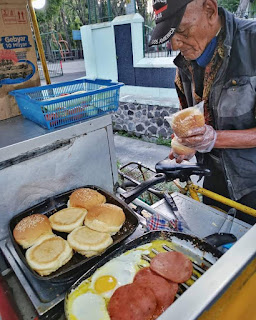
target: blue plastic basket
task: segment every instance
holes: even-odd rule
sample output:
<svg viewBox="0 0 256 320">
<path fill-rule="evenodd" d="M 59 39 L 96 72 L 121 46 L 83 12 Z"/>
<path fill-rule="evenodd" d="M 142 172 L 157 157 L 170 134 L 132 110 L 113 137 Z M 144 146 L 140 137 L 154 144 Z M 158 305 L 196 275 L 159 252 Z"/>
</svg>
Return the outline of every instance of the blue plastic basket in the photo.
<svg viewBox="0 0 256 320">
<path fill-rule="evenodd" d="M 45 128 L 52 129 L 61 126 L 104 114 L 111 111 L 116 111 L 118 108 L 120 87 L 124 84 L 111 82 L 111 80 L 103 80 L 99 79 L 93 80 L 84 79 L 56 84 L 11 91 L 8 93 L 15 97 L 20 110 L 24 117 L 35 122 Z"/>
</svg>

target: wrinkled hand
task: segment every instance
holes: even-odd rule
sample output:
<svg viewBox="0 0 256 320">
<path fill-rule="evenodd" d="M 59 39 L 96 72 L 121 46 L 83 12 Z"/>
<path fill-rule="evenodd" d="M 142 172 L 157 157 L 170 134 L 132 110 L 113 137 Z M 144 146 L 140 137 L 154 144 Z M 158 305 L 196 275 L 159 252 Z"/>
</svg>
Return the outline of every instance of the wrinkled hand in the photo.
<svg viewBox="0 0 256 320">
<path fill-rule="evenodd" d="M 169 157 L 171 160 L 175 159 L 177 163 L 181 163 L 183 160 L 187 160 L 187 161 L 189 160 L 195 155 L 196 151 L 195 152 L 190 154 L 191 155 L 179 155 L 174 152 L 173 152 L 172 148 L 169 155 Z"/>
<path fill-rule="evenodd" d="M 213 148 L 215 144 L 217 136 L 217 134 L 213 127 L 209 125 L 205 125 L 202 127 L 196 128 L 192 130 L 189 131 L 189 137 L 185 138 L 178 138 L 178 141 L 184 145 L 188 147 L 196 149 L 198 152 L 205 153 L 210 152 Z"/>
</svg>

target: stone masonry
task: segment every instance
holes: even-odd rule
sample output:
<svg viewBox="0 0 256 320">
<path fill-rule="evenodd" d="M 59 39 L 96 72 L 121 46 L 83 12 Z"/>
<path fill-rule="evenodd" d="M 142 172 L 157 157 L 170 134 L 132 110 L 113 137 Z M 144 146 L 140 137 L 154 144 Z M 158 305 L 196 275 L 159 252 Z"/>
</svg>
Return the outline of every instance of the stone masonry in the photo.
<svg viewBox="0 0 256 320">
<path fill-rule="evenodd" d="M 171 135 L 172 131 L 169 124 L 163 117 L 169 116 L 178 111 L 176 106 L 164 106 L 144 104 L 120 102 L 119 108 L 115 114 L 113 114 L 113 127 L 115 131 L 124 131 L 131 134 L 135 135 L 146 140 L 153 141 L 159 138 L 165 139 L 169 139 Z"/>
</svg>

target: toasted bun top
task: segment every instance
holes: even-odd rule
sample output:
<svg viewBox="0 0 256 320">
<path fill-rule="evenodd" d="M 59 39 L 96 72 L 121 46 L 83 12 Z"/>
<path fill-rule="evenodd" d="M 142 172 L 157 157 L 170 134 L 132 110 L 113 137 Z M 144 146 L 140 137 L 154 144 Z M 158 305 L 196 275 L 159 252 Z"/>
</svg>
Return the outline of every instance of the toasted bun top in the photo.
<svg viewBox="0 0 256 320">
<path fill-rule="evenodd" d="M 125 220 L 125 215 L 122 209 L 119 207 L 115 205 L 107 203 L 95 206 L 89 210 L 85 218 L 85 225 L 89 224 L 95 220 L 101 221 L 102 222 L 110 226 L 117 226 L 117 227 L 123 224 Z"/>
<path fill-rule="evenodd" d="M 192 107 L 190 107 L 182 110 L 174 114 L 172 120 L 172 128 L 175 134 L 179 137 L 187 137 L 188 135 L 188 131 L 195 128 L 201 127 L 205 125 L 205 121 L 204 116 L 200 111 L 199 109 Z"/>
<path fill-rule="evenodd" d="M 48 217 L 42 214 L 33 214 L 22 219 L 15 227 L 13 231 L 13 235 L 15 240 L 21 245 L 25 248 L 29 248 L 28 247 L 33 245 L 41 236 L 48 234 L 52 234 L 52 230 Z"/>
<path fill-rule="evenodd" d="M 70 195 L 69 202 L 69 206 L 72 207 L 80 207 L 84 208 L 88 210 L 94 206 L 100 204 L 107 202 L 105 196 L 101 194 L 97 191 L 89 188 L 81 188 L 76 190 Z"/>
<path fill-rule="evenodd" d="M 53 261 L 57 260 L 64 250 L 66 245 L 65 246 L 65 241 L 63 238 L 59 237 L 55 236 L 57 237 L 52 237 L 45 240 L 35 247 L 34 246 L 29 258 L 36 262 L 44 264 L 46 263 L 50 263 Z"/>
<path fill-rule="evenodd" d="M 72 207 L 70 208 L 66 208 L 59 211 L 55 213 L 51 216 L 49 218 L 50 223 L 53 224 L 64 225 L 62 226 L 70 225 L 74 223 L 81 218 L 82 218 L 86 215 L 87 211 L 86 209 L 82 208 L 76 208 Z"/>
<path fill-rule="evenodd" d="M 26 258 L 29 264 L 32 268 L 39 269 L 47 269 L 51 268 L 56 269 L 61 266 L 68 256 L 69 258 L 72 253 L 72 250 L 69 245 L 67 241 L 62 238 L 58 236 L 52 236 L 36 245 L 30 248 L 26 252 Z"/>
<path fill-rule="evenodd" d="M 76 250 L 94 250 L 96 251 L 101 250 L 110 245 L 113 241 L 109 234 L 92 230 L 91 229 L 86 227 L 87 226 L 83 226 L 77 228 L 71 232 L 68 236 L 67 241 L 69 242 L 70 246 Z"/>
</svg>

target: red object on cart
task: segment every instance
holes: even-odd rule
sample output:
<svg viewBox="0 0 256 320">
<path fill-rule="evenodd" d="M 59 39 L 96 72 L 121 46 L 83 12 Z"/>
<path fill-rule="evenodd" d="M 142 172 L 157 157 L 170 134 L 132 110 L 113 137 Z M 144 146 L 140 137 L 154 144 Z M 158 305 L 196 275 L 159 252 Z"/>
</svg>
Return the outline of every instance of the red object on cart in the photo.
<svg viewBox="0 0 256 320">
<path fill-rule="evenodd" d="M 18 308 L 15 302 L 9 287 L 4 279 L 0 274 L 0 319 L 3 320 L 21 320 L 22 318 L 18 311 Z"/>
</svg>

